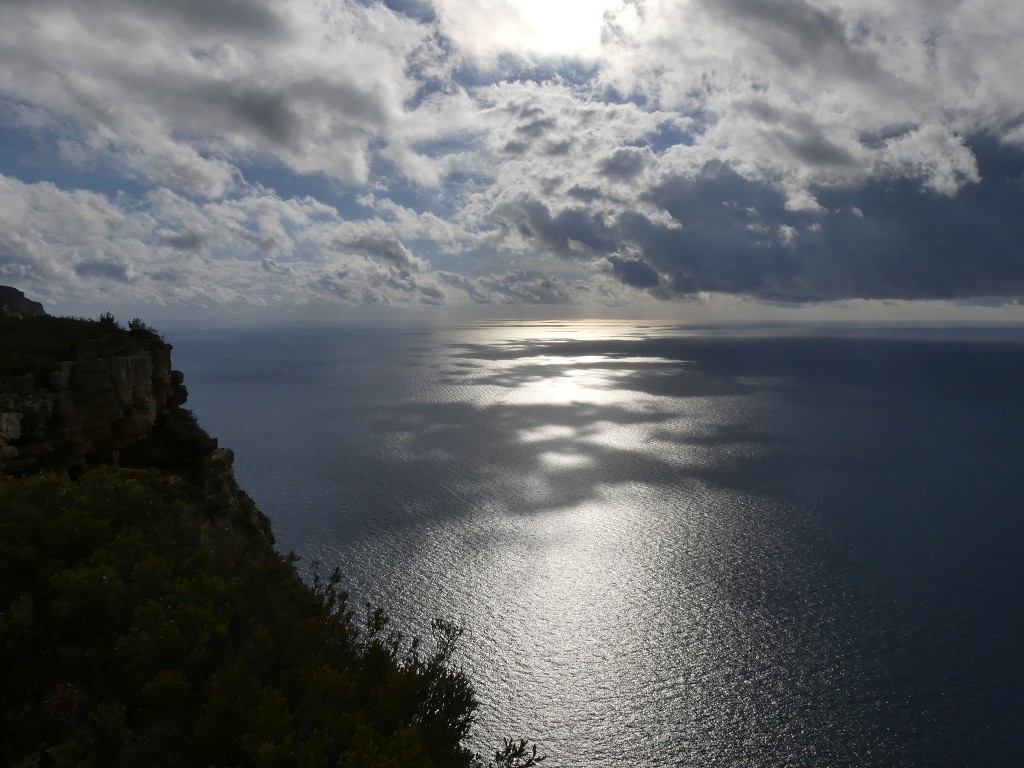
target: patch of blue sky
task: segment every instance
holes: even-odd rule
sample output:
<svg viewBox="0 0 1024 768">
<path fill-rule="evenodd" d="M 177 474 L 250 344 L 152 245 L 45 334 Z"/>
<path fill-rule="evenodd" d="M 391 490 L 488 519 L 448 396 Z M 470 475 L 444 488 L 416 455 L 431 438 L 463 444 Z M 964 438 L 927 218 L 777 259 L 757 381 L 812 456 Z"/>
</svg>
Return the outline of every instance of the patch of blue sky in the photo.
<svg viewBox="0 0 1024 768">
<path fill-rule="evenodd" d="M 632 145 L 641 147 L 646 146 L 656 153 L 662 152 L 673 146 L 681 145 L 692 146 L 702 131 L 704 126 L 700 126 L 700 130 L 695 130 L 691 127 L 684 127 L 674 121 L 664 121 L 658 125 L 656 130 L 647 134 L 642 138 L 632 142 Z"/>
<path fill-rule="evenodd" d="M 443 81 L 437 78 L 422 78 L 416 68 L 410 68 L 410 73 L 412 77 L 420 83 L 415 92 L 412 96 L 404 100 L 403 105 L 404 108 L 411 111 L 421 106 L 434 95 L 444 92 L 447 86 Z"/>
<path fill-rule="evenodd" d="M 64 134 L 48 128 L 25 128 L 0 121 L 0 173 L 29 184 L 49 182 L 62 189 L 69 190 L 86 190 L 113 197 L 123 192 L 133 196 L 144 194 L 148 187 L 138 180 L 119 172 L 115 165 L 108 163 L 92 163 L 87 159 L 77 164 L 69 163 L 67 157 L 60 151 L 60 141 L 65 138 Z"/>
<path fill-rule="evenodd" d="M 342 217 L 352 219 L 364 219 L 370 217 L 369 211 L 357 201 L 357 197 L 364 191 L 363 187 L 352 187 L 323 174 L 305 174 L 294 171 L 280 164 L 266 161 L 253 161 L 240 166 L 240 170 L 246 182 L 271 190 L 282 199 L 311 197 L 322 203 L 334 207 Z"/>
<path fill-rule="evenodd" d="M 436 14 L 430 3 L 423 0 L 358 0 L 359 4 L 368 7 L 376 6 L 380 1 L 386 7 L 394 12 L 416 20 L 423 23 L 430 23 L 436 20 Z"/>
<path fill-rule="evenodd" d="M 432 61 L 418 62 L 412 59 L 406 68 L 406 75 L 413 81 L 418 83 L 415 93 L 404 102 L 405 108 L 410 110 L 418 107 L 432 96 L 452 88 L 452 83 L 431 73 Z M 442 54 L 449 57 L 455 53 L 455 47 L 450 39 L 439 33 L 434 34 L 434 43 Z"/>
<path fill-rule="evenodd" d="M 491 249 L 472 247 L 453 253 L 445 252 L 432 243 L 415 243 L 412 247 L 417 254 L 428 259 L 435 270 L 451 272 L 471 278 L 487 276 L 507 271 L 511 266 L 506 259 L 498 255 Z"/>
<path fill-rule="evenodd" d="M 605 85 L 597 95 L 601 101 L 609 104 L 620 105 L 630 104 L 646 110 L 652 107 L 651 99 L 641 91 L 637 90 L 627 93 L 611 85 Z"/>
<path fill-rule="evenodd" d="M 447 219 L 455 214 L 458 194 L 462 192 L 479 192 L 495 182 L 493 176 L 459 171 L 452 172 L 445 176 L 437 186 L 418 184 L 409 180 L 386 158 L 376 154 L 371 165 L 371 181 L 370 190 L 376 197 L 389 199 L 398 205 L 422 212 L 430 212 Z M 465 144 L 439 142 L 435 149 L 439 150 L 442 144 L 446 147 L 465 147 Z M 440 156 L 450 153 L 440 151 L 432 155 L 425 151 L 431 147 L 417 147 L 417 151 L 421 151 L 429 156 Z"/>
<path fill-rule="evenodd" d="M 395 183 L 385 191 L 381 190 L 374 193 L 377 198 L 389 200 L 401 207 L 410 209 L 419 213 L 432 213 L 444 219 L 451 217 L 454 213 L 454 207 L 449 199 L 435 187 L 426 188 L 406 183 Z"/>
</svg>

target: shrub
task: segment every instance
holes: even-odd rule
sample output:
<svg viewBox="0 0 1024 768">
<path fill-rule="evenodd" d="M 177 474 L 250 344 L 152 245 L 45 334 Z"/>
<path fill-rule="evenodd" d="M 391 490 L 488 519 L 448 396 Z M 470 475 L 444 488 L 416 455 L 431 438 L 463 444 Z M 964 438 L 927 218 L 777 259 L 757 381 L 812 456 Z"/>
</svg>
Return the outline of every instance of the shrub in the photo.
<svg viewBox="0 0 1024 768">
<path fill-rule="evenodd" d="M 463 746 L 478 703 L 467 678 L 452 660 L 460 628 L 436 621 L 433 641 L 425 645 L 394 630 L 381 610 L 369 610 L 363 623 L 355 621 L 337 569 L 324 580 L 316 567 L 310 587 L 294 571 L 294 557 L 281 557 L 256 535 L 211 536 L 211 521 L 188 496 L 187 487 L 154 473 L 99 467 L 75 482 L 53 476 L 0 481 L 0 658 L 0 764 L 15 766 L 229 765 L 483 768 L 486 764 Z M 527 768 L 542 760 L 522 742 L 507 742 L 494 756 L 501 768 Z"/>
<path fill-rule="evenodd" d="M 163 341 L 162 336 L 151 326 L 147 324 L 137 316 L 129 322 L 128 331 L 130 335 L 145 339 L 149 339 Z"/>
<path fill-rule="evenodd" d="M 63 317 L 33 316 L 20 319 L 0 318 L 0 384 L 12 377 L 32 373 L 42 376 L 56 369 L 58 363 L 72 359 L 85 348 L 113 352 L 136 343 L 139 338 L 162 341 L 159 335 L 143 323 L 136 332 L 122 330 L 109 312 L 98 320 Z"/>
</svg>

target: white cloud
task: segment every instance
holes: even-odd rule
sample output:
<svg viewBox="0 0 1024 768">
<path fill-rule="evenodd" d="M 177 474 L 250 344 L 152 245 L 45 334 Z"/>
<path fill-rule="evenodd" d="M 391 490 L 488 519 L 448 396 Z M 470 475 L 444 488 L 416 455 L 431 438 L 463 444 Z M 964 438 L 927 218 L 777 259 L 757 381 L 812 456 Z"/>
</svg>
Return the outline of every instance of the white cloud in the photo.
<svg viewBox="0 0 1024 768">
<path fill-rule="evenodd" d="M 297 304 L 322 299 L 352 303 L 421 304 L 487 302 L 563 303 L 590 292 L 585 286 L 534 272 L 503 274 L 453 280 L 450 273 L 433 272 L 428 261 L 415 253 L 401 236 L 440 234 L 455 242 L 457 232 L 430 217 L 418 217 L 392 204 L 380 206 L 391 219 L 344 220 L 336 210 L 311 198 L 282 199 L 267 190 L 253 189 L 244 197 L 201 204 L 168 190 L 153 191 L 141 202 L 110 198 L 93 192 L 62 190 L 50 183 L 29 184 L 0 175 L 0 282 L 13 283 L 48 302 L 85 301 L 142 301 L 158 303 L 188 301 Z"/>
<path fill-rule="evenodd" d="M 371 141 L 401 121 L 404 101 L 416 90 L 415 81 L 405 73 L 408 61 L 429 36 L 429 30 L 378 5 L 366 6 L 310 0 L 280 5 L 234 0 L 234 9 L 211 10 L 204 4 L 125 3 L 115 0 L 87 3 L 8 3 L 0 7 L 0 94 L 48 113 L 52 127 L 74 121 L 67 148 L 81 159 L 113 163 L 144 179 L 199 195 L 218 197 L 230 191 L 237 178 L 236 164 L 254 155 L 272 159 L 300 173 L 322 173 L 348 182 L 365 182 L 369 171 Z"/>
<path fill-rule="evenodd" d="M 886 136 L 943 124 L 956 137 L 987 129 L 1018 143 L 1024 100 L 1014 75 L 1024 67 L 1024 21 L 1010 0 L 890 3 L 860 0 L 838 6 L 816 0 L 654 0 L 643 2 L 560 0 L 436 0 L 437 28 L 375 5 L 313 0 L 277 5 L 257 0 L 234 0 L 215 11 L 203 4 L 100 0 L 87 4 L 54 1 L 6 4 L 0 10 L 0 92 L 19 106 L 6 119 L 65 126 L 62 150 L 72 163 L 110 163 L 143 179 L 207 197 L 223 197 L 241 184 L 238 166 L 260 156 L 303 174 L 323 174 L 354 185 L 368 181 L 375 152 L 390 160 L 405 177 L 419 184 L 438 185 L 453 173 L 493 176 L 508 194 L 518 194 L 513 177 L 585 175 L 578 186 L 589 187 L 595 173 L 578 162 L 582 155 L 610 157 L 667 120 L 692 129 L 693 146 L 674 157 L 723 159 L 745 176 L 798 192 L 813 185 L 858 184 L 875 175 L 901 171 Z M 562 39 L 567 53 L 583 51 L 576 35 L 599 41 L 585 50 L 598 70 L 597 81 L 572 88 L 554 78 L 529 84 L 507 81 L 464 88 L 455 83 L 460 56 L 541 55 Z M 973 180 L 962 157 L 941 172 L 949 142 L 916 142 L 917 159 L 904 166 L 938 189 L 954 189 Z M 527 126 L 507 112 L 517 91 L 523 103 L 536 102 L 553 124 L 546 142 L 515 133 Z M 605 87 L 637 98 L 636 104 L 608 103 Z M 453 46 L 438 44 L 438 31 L 448 35 Z M 416 94 L 429 82 L 434 95 Z"/>
<path fill-rule="evenodd" d="M 148 192 L 110 196 L 64 189 L 72 183 L 26 184 L 10 176 L 2 180 L 0 271 L 11 282 L 34 281 L 55 291 L 107 289 L 155 298 L 199 296 L 272 302 L 324 296 L 350 301 L 575 300 L 589 291 L 579 280 L 531 267 L 567 262 L 605 287 L 610 274 L 640 287 L 670 277 L 674 259 L 691 259 L 672 278 L 679 293 L 700 289 L 700 275 L 716 275 L 713 290 L 764 290 L 748 277 L 770 261 L 775 281 L 805 286 L 785 252 L 815 246 L 809 217 L 830 218 L 822 203 L 853 214 L 830 217 L 880 233 L 877 208 L 835 194 L 902 179 L 945 201 L 982 178 L 973 148 L 981 135 L 1024 148 L 1024 93 L 1017 82 L 1024 67 L 1024 18 L 1013 0 L 848 0 L 432 0 L 436 18 L 411 18 L 377 3 L 336 0 L 181 2 L 150 0 L 14 0 L 0 5 L 0 123 L 35 139 L 80 178 L 110 167 Z M 743 185 L 758 200 L 782 195 L 770 217 L 749 222 L 726 218 L 719 203 L 740 199 Z M 301 190 L 328 189 L 356 197 L 369 218 L 352 220 Z M 731 253 L 756 235 L 760 261 L 713 264 L 706 253 L 734 237 Z M 684 191 L 698 188 L 726 196 L 708 204 Z M 269 184 L 289 170 L 289 193 L 254 184 Z"/>
<path fill-rule="evenodd" d="M 952 134 L 946 126 L 927 124 L 885 143 L 883 156 L 879 159 L 879 166 L 898 176 L 918 177 L 928 189 L 951 196 L 965 184 L 978 182 L 980 177 L 975 157 L 969 148 L 965 145 L 963 137 Z"/>
<path fill-rule="evenodd" d="M 697 140 L 748 178 L 768 181 L 795 192 L 811 185 L 855 185 L 881 174 L 904 173 L 921 178 L 932 188 L 949 193 L 977 179 L 959 136 L 986 130 L 1016 141 L 1014 130 L 1024 112 L 1024 96 L 1014 76 L 1024 65 L 1024 17 L 1010 0 L 893 3 L 865 0 L 837 4 L 806 0 L 649 0 L 631 30 L 617 39 L 600 76 L 622 92 L 642 94 L 658 106 L 703 115 L 708 130 Z M 883 141 L 893 133 L 919 135 L 912 143 Z M 936 141 L 933 127 L 946 126 L 949 139 Z"/>
</svg>

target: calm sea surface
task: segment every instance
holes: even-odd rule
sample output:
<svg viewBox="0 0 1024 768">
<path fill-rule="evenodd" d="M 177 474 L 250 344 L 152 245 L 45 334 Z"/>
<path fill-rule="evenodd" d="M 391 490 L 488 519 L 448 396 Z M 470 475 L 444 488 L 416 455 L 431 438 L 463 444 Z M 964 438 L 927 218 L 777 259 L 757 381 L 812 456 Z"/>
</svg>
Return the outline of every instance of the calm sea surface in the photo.
<svg viewBox="0 0 1024 768">
<path fill-rule="evenodd" d="M 169 330 L 200 423 L 236 452 L 237 478 L 273 521 L 280 549 L 341 566 L 356 606 L 368 600 L 385 606 L 402 629 L 427 635 L 432 616 L 455 617 L 467 626 L 462 658 L 483 700 L 474 746 L 486 751 L 508 734 L 539 739 L 551 766 L 1021 766 L 1024 762 L 1024 344 L 1020 333 L 873 332 L 679 328 L 609 323 L 502 324 L 412 329 Z"/>
</svg>

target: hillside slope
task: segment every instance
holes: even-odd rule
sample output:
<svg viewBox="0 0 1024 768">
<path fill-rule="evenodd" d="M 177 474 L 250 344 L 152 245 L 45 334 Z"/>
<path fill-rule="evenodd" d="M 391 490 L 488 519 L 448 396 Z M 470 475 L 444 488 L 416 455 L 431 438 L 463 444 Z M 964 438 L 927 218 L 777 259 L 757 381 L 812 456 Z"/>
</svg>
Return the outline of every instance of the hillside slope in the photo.
<svg viewBox="0 0 1024 768">
<path fill-rule="evenodd" d="M 530 766 L 539 761 L 525 743 L 508 741 L 489 763 L 464 747 L 478 705 L 469 681 L 452 659 L 460 629 L 440 620 L 427 643 L 401 636 L 378 609 L 357 617 L 349 607 L 338 572 L 304 583 L 294 568 L 295 558 L 275 553 L 269 521 L 233 480 L 232 452 L 219 447 L 184 408 L 183 377 L 170 369 L 170 345 L 138 321 L 124 331 L 110 317 L 97 321 L 42 317 L 0 319 L 0 538 L 0 764 L 15 766 L 421 766 Z"/>
</svg>

